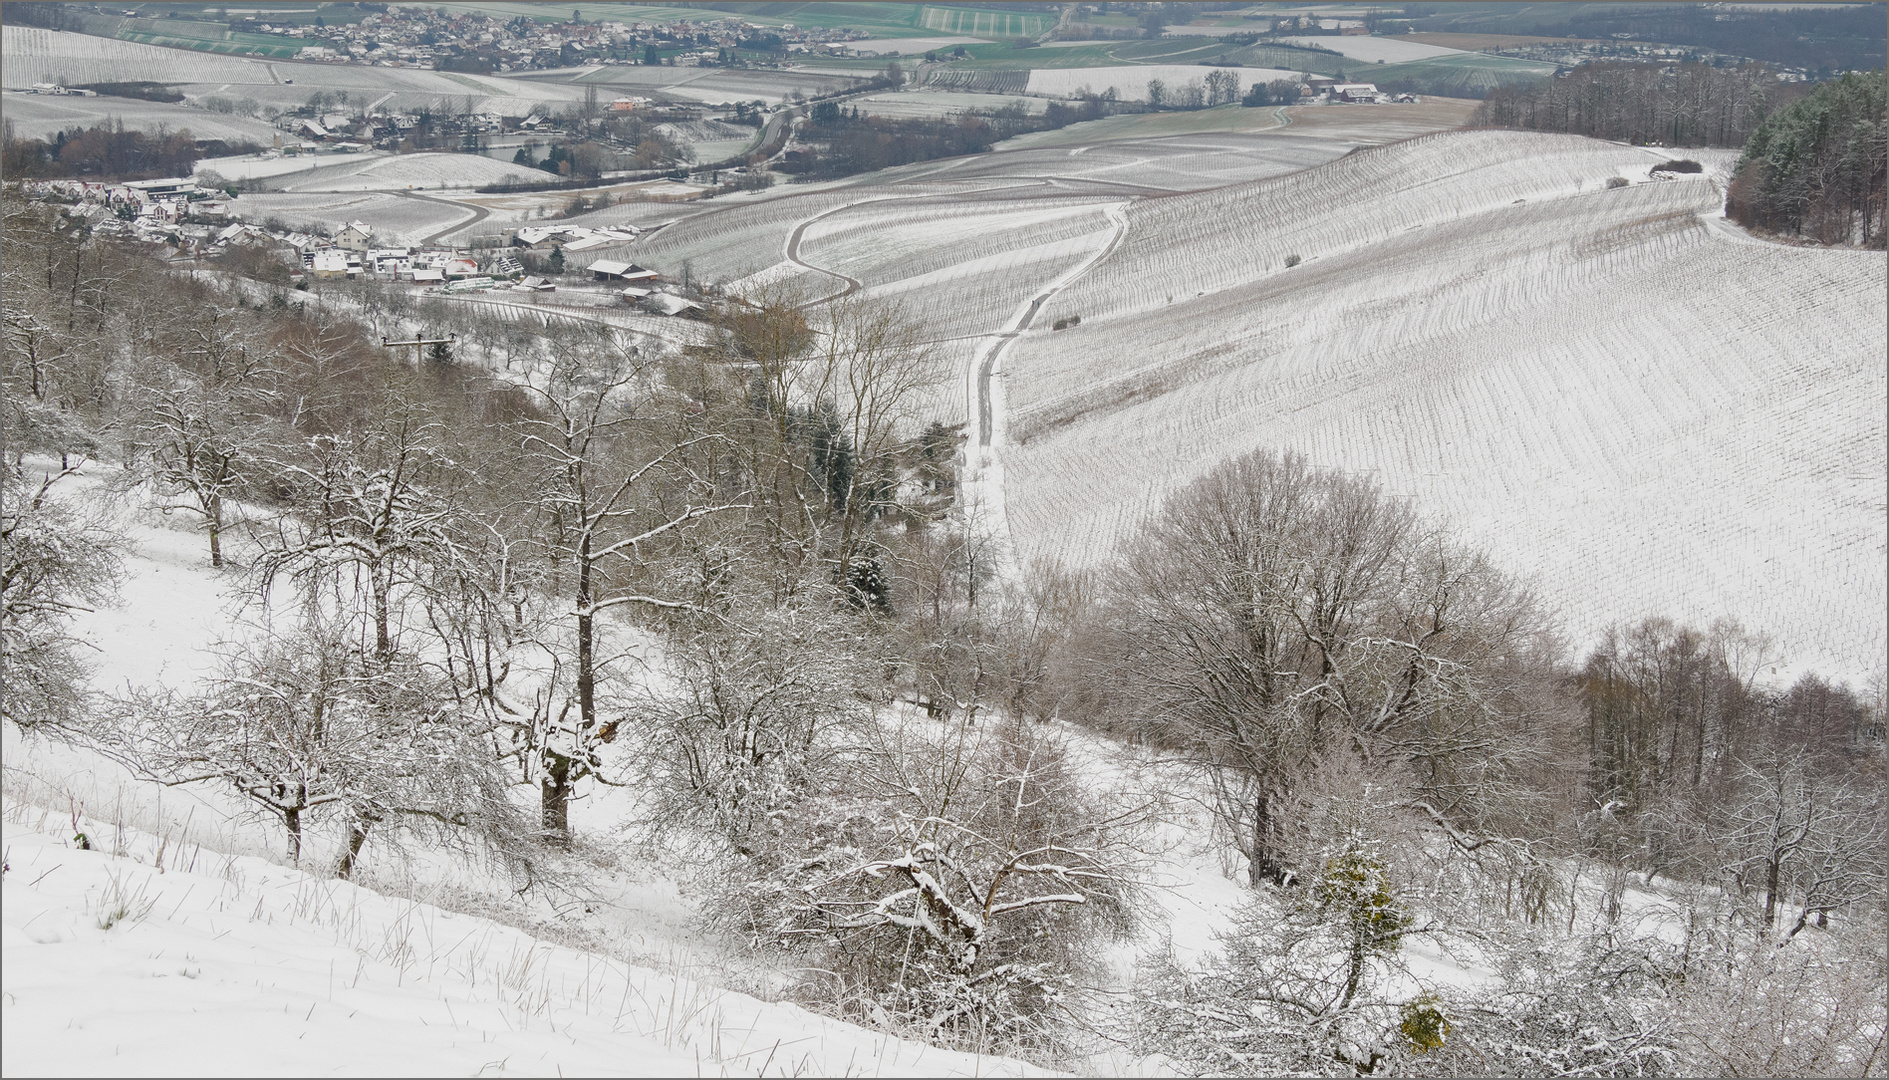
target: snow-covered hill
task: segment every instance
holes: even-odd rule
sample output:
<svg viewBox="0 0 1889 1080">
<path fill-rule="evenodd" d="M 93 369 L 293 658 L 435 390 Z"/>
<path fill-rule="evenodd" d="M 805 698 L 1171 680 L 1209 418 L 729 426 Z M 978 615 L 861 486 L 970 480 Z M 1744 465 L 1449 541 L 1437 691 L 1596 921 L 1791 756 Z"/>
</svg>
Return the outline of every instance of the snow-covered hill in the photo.
<svg viewBox="0 0 1889 1080">
<path fill-rule="evenodd" d="M 1612 623 L 1660 613 L 1702 624 L 1727 616 L 1772 635 L 1792 660 L 1848 677 L 1865 676 L 1880 666 L 1884 639 L 1885 262 L 1881 254 L 1757 243 L 1719 218 L 1725 154 L 1702 154 L 1714 168 L 1694 177 L 1650 173 L 1668 154 L 1572 137 L 1473 131 L 1361 151 L 1335 164 L 1275 180 L 1133 204 L 1119 249 L 1060 295 L 1008 356 L 1007 505 L 1019 550 L 1096 563 L 1152 513 L 1170 490 L 1227 457 L 1263 446 L 1296 449 L 1321 465 L 1365 472 L 1424 512 L 1445 518 L 1538 588 L 1580 638 Z M 1083 321 L 1064 333 L 1039 328 L 1071 315 Z"/>
</svg>

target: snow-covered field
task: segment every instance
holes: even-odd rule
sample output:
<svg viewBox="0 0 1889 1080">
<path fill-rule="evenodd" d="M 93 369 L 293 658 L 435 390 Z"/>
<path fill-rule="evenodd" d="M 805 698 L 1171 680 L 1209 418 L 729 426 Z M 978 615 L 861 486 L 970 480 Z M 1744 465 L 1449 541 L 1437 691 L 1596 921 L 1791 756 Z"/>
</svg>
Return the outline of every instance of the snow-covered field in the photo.
<svg viewBox="0 0 1889 1080">
<path fill-rule="evenodd" d="M 596 85 L 600 92 L 651 94 L 678 100 L 715 104 L 757 100 L 776 105 L 798 92 L 810 97 L 833 92 L 861 81 L 859 73 L 831 74 L 794 70 L 667 67 L 637 66 L 594 69 L 560 82 L 536 78 L 510 81 L 532 85 L 574 87 L 581 96 L 583 86 Z"/>
<path fill-rule="evenodd" d="M 1709 165 L 1704 176 L 1654 179 L 1663 152 L 1571 137 L 1492 132 L 1438 134 L 1351 153 L 1379 113 L 1306 109 L 1354 117 L 1355 130 L 1203 135 L 985 155 L 917 165 L 821 191 L 706 211 L 647 240 L 638 261 L 703 277 L 792 276 L 817 296 L 852 289 L 902 300 L 940 339 L 998 332 L 1023 301 L 1102 244 L 1101 206 L 1131 199 L 1122 245 L 1049 302 L 1004 359 L 1008 431 L 1000 431 L 1008 517 L 1019 554 L 1099 563 L 1177 486 L 1228 456 L 1261 446 L 1293 448 L 1326 465 L 1362 471 L 1486 549 L 1559 611 L 1578 647 L 1605 626 L 1660 613 L 1701 625 L 1728 616 L 1772 637 L 1792 661 L 1854 679 L 1875 671 L 1885 646 L 1884 407 L 1884 263 L 1879 255 L 1760 244 L 1718 217 L 1731 151 L 1687 151 Z M 799 228 L 798 271 L 785 249 Z"/>
<path fill-rule="evenodd" d="M 254 59 L 126 42 L 104 37 L 8 25 L 0 33 L 6 63 L 0 83 L 11 89 L 39 82 L 82 83 L 147 80 L 175 85 L 190 100 L 213 96 L 287 108 L 302 104 L 318 93 L 347 93 L 351 101 L 386 110 L 459 109 L 470 103 L 474 110 L 515 116 L 555 109 L 582 98 L 583 89 L 560 81 L 532 81 L 412 69 Z"/>
<path fill-rule="evenodd" d="M 1347 57 L 1371 63 L 1382 62 L 1390 64 L 1431 59 L 1440 56 L 1459 55 L 1464 51 L 1439 46 L 1379 37 L 1361 36 L 1313 36 L 1297 38 L 1279 38 L 1280 42 L 1337 52 Z"/>
<path fill-rule="evenodd" d="M 471 154 L 425 152 L 413 154 L 386 156 L 380 155 L 317 159 L 319 167 L 310 169 L 305 179 L 298 173 L 288 171 L 274 178 L 273 185 L 290 192 L 329 192 L 391 189 L 435 190 L 445 188 L 469 188 L 486 184 L 524 182 L 533 178 L 533 171 L 518 165 Z"/>
<path fill-rule="evenodd" d="M 278 130 L 263 121 L 174 104 L 108 96 L 86 97 L 61 97 L 8 93 L 0 104 L 19 137 L 49 139 L 61 131 L 115 122 L 130 130 L 159 131 L 189 130 L 196 139 L 219 139 L 233 143 L 250 141 L 267 147 Z"/>
<path fill-rule="evenodd" d="M 475 212 L 471 207 L 380 192 L 354 192 L 350 193 L 306 194 L 268 193 L 242 195 L 231 208 L 243 220 L 259 222 L 275 216 L 294 226 L 321 225 L 335 231 L 358 219 L 373 228 L 374 236 L 411 245 L 459 221 L 471 219 Z"/>
<path fill-rule="evenodd" d="M 1254 83 L 1286 79 L 1297 81 L 1300 77 L 1299 72 L 1261 68 L 1215 68 L 1197 65 L 1168 64 L 1088 68 L 1051 68 L 1033 69 L 1029 74 L 1028 93 L 1063 98 L 1085 92 L 1102 93 L 1112 88 L 1121 100 L 1146 101 L 1148 81 L 1159 79 L 1172 93 L 1193 81 L 1204 84 L 1208 73 L 1218 70 L 1230 71 L 1237 76 L 1242 93 Z"/>
<path fill-rule="evenodd" d="M 1048 102 L 1041 98 L 927 89 L 909 91 L 889 93 L 854 99 L 862 113 L 896 119 L 915 118 L 933 118 L 971 110 L 989 111 L 1018 105 L 1030 114 L 1041 114 L 1048 108 Z"/>
<path fill-rule="evenodd" d="M 102 37 L 8 24 L 0 28 L 0 50 L 6 61 L 0 68 L 0 87 L 22 88 L 45 82 L 73 85 L 118 81 L 143 80 L 166 83 L 215 81 L 271 83 L 271 62 L 141 44 Z M 304 65 L 280 65 L 292 68 Z"/>
<path fill-rule="evenodd" d="M 1707 154 L 1715 169 L 1694 180 L 1650 180 L 1661 153 L 1576 138 L 1488 132 L 1442 135 L 1367 151 L 1307 174 L 1132 206 L 1128 242 L 1047 308 L 1044 320 L 1080 314 L 1079 328 L 1028 334 L 1009 355 L 1008 509 L 1019 551 L 1096 562 L 1157 508 L 1165 494 L 1225 457 L 1262 446 L 1297 449 L 1321 464 L 1363 472 L 1482 545 L 1558 609 L 1579 641 L 1610 623 L 1661 613 L 1701 624 L 1726 615 L 1773 636 L 1790 659 L 1854 678 L 1878 670 L 1885 645 L 1884 505 L 1884 264 L 1881 256 L 1752 242 L 1717 218 L 1726 153 Z M 1636 181 L 1624 190 L 1604 187 L 1616 175 Z"/>
</svg>

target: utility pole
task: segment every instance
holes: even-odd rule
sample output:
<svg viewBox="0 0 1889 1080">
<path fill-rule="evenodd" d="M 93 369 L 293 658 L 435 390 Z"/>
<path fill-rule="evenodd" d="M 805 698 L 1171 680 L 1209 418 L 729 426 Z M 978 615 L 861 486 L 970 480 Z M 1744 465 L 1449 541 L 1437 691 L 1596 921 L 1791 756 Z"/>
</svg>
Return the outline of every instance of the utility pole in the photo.
<svg viewBox="0 0 1889 1080">
<path fill-rule="evenodd" d="M 415 363 L 417 368 L 423 358 L 422 350 L 425 346 L 436 345 L 445 345 L 452 346 L 456 344 L 458 334 L 454 333 L 445 338 L 439 339 L 416 338 L 412 340 L 402 341 L 390 341 L 383 334 L 382 341 L 383 347 L 392 348 L 411 346 L 415 347 Z"/>
</svg>

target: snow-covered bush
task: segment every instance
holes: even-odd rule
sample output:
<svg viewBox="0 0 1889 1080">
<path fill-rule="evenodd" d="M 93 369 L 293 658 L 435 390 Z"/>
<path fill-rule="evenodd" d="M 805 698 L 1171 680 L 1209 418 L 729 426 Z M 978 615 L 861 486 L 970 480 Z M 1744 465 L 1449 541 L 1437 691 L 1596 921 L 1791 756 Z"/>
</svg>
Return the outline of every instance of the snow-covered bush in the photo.
<svg viewBox="0 0 1889 1080">
<path fill-rule="evenodd" d="M 1271 1072 L 1348 1075 L 1373 1069 L 1383 1059 L 1413 1044 L 1412 1029 L 1427 1041 L 1438 1041 L 1446 1021 L 1431 1000 L 1399 1001 L 1391 977 L 1403 971 L 1401 942 L 1416 930 L 1415 916 L 1373 839 L 1354 831 L 1331 850 L 1320 868 L 1295 888 L 1264 889 L 1252 897 L 1220 939 L 1222 949 L 1194 966 L 1160 953 L 1144 962 L 1144 983 L 1136 1011 L 1133 1037 L 1143 1052 L 1163 1054 L 1189 1071 L 1242 1073 Z"/>
<path fill-rule="evenodd" d="M 1056 1045 L 1071 1015 L 1069 1004 L 1096 971 L 1096 945 L 1131 928 L 1141 809 L 1112 798 L 1083 776 L 1062 745 L 1041 731 L 1010 724 L 939 723 L 902 713 L 879 718 L 847 778 L 781 812 L 772 841 L 726 871 L 717 908 L 723 924 L 787 953 L 809 973 L 802 997 L 893 1030 L 955 1045 L 1044 1049 Z"/>
<path fill-rule="evenodd" d="M 68 730 L 79 721 L 85 701 L 83 643 L 66 630 L 70 617 L 116 597 L 124 540 L 94 506 L 54 487 L 67 473 L 48 474 L 35 484 L 18 465 L 6 465 L 0 477 L 0 685 L 0 715 L 27 730 Z"/>
</svg>

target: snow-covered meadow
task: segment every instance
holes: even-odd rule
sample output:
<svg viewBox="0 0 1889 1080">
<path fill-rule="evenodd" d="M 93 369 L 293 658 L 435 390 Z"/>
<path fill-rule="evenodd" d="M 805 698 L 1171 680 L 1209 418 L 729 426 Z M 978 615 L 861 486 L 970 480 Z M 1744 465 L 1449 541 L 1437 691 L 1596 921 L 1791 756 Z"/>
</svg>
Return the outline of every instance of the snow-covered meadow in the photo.
<svg viewBox="0 0 1889 1080">
<path fill-rule="evenodd" d="M 8 724 L 9 790 L 4 812 L 5 877 L 0 932 L 5 967 L 7 1039 L 0 1046 L 0 1067 L 9 1075 L 106 1075 L 289 1076 L 310 1074 L 609 1076 L 746 1075 L 1040 1075 L 1019 1062 L 947 1051 L 827 1019 L 791 1004 L 768 1002 L 721 987 L 710 969 L 686 975 L 572 947 L 481 916 L 392 895 L 216 847 L 175 816 L 150 818 L 157 834 L 138 827 L 147 816 L 120 803 L 69 812 L 16 796 L 18 770 L 38 763 Z"/>
<path fill-rule="evenodd" d="M 199 140 L 219 139 L 232 143 L 251 142 L 267 146 L 277 131 L 264 121 L 166 103 L 116 97 L 49 96 L 8 93 L 4 101 L 4 112 L 19 138 L 53 139 L 58 132 L 108 123 L 122 123 L 127 130 L 161 131 L 188 131 Z"/>
<path fill-rule="evenodd" d="M 317 93 L 343 93 L 375 110 L 471 109 L 515 116 L 556 109 L 583 97 L 584 89 L 561 81 L 512 79 L 460 73 L 246 58 L 142 44 L 89 35 L 9 25 L 0 30 L 7 62 L 0 83 L 9 88 L 26 87 L 38 82 L 84 83 L 151 80 L 176 86 L 190 102 L 213 96 L 287 109 L 301 105 Z"/>
</svg>

